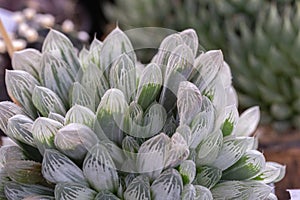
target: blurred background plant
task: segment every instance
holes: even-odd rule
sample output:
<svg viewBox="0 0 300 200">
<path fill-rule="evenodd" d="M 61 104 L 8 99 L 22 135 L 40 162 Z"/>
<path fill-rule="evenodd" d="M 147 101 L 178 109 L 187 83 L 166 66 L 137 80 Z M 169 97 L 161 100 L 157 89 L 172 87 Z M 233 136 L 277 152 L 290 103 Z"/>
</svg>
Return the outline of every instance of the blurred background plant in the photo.
<svg viewBox="0 0 300 200">
<path fill-rule="evenodd" d="M 187 28 L 193 28 L 197 31 L 200 43 L 204 50 L 217 49 L 222 49 L 225 58 L 231 67 L 233 75 L 233 83 L 237 90 L 240 104 L 238 108 L 242 111 L 249 106 L 259 105 L 262 112 L 261 127 L 257 132 L 260 136 L 261 147 L 265 152 L 266 156 L 280 162 L 288 164 L 288 175 L 281 185 L 277 185 L 277 189 L 282 190 L 280 198 L 287 199 L 286 187 L 296 188 L 300 186 L 298 181 L 300 160 L 299 153 L 300 136 L 299 132 L 300 126 L 300 51 L 300 2 L 295 0 L 168 0 L 164 1 L 156 0 L 115 0 L 115 4 L 107 4 L 104 11 L 107 17 L 113 22 L 118 21 L 118 25 L 126 29 L 147 26 L 157 26 L 180 30 Z M 147 56 L 141 59 L 148 60 Z M 295 179 L 295 173 L 298 174 Z"/>
</svg>

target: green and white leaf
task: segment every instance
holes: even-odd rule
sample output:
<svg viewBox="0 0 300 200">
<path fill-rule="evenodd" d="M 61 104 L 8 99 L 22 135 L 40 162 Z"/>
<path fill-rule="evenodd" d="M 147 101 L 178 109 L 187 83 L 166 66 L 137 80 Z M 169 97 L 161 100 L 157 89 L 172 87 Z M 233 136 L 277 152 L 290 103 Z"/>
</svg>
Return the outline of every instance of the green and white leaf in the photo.
<svg viewBox="0 0 300 200">
<path fill-rule="evenodd" d="M 95 37 L 92 42 L 89 49 L 88 56 L 87 58 L 88 62 L 92 62 L 93 63 L 99 68 L 100 68 L 100 55 L 103 44 L 101 41 L 100 41 Z"/>
<path fill-rule="evenodd" d="M 133 181 L 129 184 L 124 193 L 124 199 L 127 200 L 149 200 L 151 199 L 151 195 L 149 178 L 143 175 L 141 175 L 139 176 L 132 180 Z"/>
<path fill-rule="evenodd" d="M 194 56 L 195 58 L 198 50 L 198 47 L 199 43 L 197 34 L 194 29 L 187 29 L 183 31 L 179 33 L 179 34 L 183 40 L 186 45 L 192 50 Z"/>
<path fill-rule="evenodd" d="M 202 167 L 197 167 L 197 174 L 193 183 L 193 184 L 197 185 L 201 185 L 210 189 L 216 185 L 220 180 L 222 176 L 222 170 L 215 167 L 209 166 L 200 166 Z"/>
<path fill-rule="evenodd" d="M 43 177 L 52 183 L 56 183 L 56 184 L 61 182 L 70 183 L 79 183 L 87 186 L 88 184 L 80 168 L 68 158 L 68 157 L 61 153 L 56 150 L 50 149 L 46 149 L 44 155 L 44 157 L 42 163 L 42 171 Z"/>
<path fill-rule="evenodd" d="M 72 123 L 77 123 L 85 125 L 93 129 L 96 116 L 89 108 L 79 105 L 76 104 L 68 110 L 67 114 L 66 112 L 65 120 L 64 124 L 66 125 Z"/>
<path fill-rule="evenodd" d="M 55 199 L 66 200 L 94 200 L 94 199 L 97 194 L 97 192 L 84 185 L 82 185 L 79 183 L 58 183 L 55 187 Z"/>
<path fill-rule="evenodd" d="M 64 124 L 65 119 L 64 116 L 61 115 L 53 112 L 50 112 L 48 116 L 48 118 L 56 121 L 62 124 Z"/>
<path fill-rule="evenodd" d="M 278 164 L 279 163 L 271 162 L 266 162 L 266 163 L 265 167 L 260 175 L 253 180 L 258 180 L 264 182 L 262 183 L 268 184 L 272 183 L 277 182 L 283 179 L 286 170 L 286 166 Z"/>
<path fill-rule="evenodd" d="M 186 184 L 188 185 L 184 185 L 183 190 L 181 195 L 181 199 L 183 200 L 187 199 L 190 200 L 194 200 L 196 195 L 196 191 L 194 186 L 191 184 Z"/>
<path fill-rule="evenodd" d="M 203 186 L 199 185 L 194 185 L 196 191 L 196 195 L 194 199 L 195 200 L 213 200 L 213 197 L 211 191 L 207 188 Z"/>
<path fill-rule="evenodd" d="M 0 128 L 5 134 L 7 131 L 7 123 L 10 118 L 17 114 L 25 114 L 22 108 L 19 106 L 11 102 L 7 101 L 3 101 L 1 102 L 0 103 Z"/>
<path fill-rule="evenodd" d="M 79 105 L 84 106 L 88 108 L 92 111 L 95 112 L 95 100 L 94 96 L 90 96 L 90 95 L 86 90 L 80 83 L 76 82 L 73 85 L 73 86 L 70 93 L 70 105 L 71 107 L 75 105 Z"/>
<path fill-rule="evenodd" d="M 100 191 L 94 199 L 95 200 L 122 200 L 116 196 L 112 193 L 108 191 Z"/>
<path fill-rule="evenodd" d="M 186 160 L 182 162 L 179 167 L 178 170 L 181 175 L 183 182 L 184 186 L 186 184 L 191 184 L 193 181 L 196 175 L 196 166 L 194 162 L 195 161 L 190 160 Z"/>
<path fill-rule="evenodd" d="M 24 155 L 24 154 L 22 150 L 19 146 L 10 146 L 6 145 L 8 146 L 1 146 L 0 151 L 0 172 L 7 164 L 8 163 L 14 161 L 24 160 L 28 158 Z"/>
</svg>

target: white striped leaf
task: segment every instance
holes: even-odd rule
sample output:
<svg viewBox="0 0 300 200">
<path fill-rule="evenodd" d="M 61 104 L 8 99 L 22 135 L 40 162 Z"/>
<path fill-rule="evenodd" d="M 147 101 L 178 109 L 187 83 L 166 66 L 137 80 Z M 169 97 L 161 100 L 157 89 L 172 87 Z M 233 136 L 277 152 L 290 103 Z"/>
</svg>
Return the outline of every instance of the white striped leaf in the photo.
<svg viewBox="0 0 300 200">
<path fill-rule="evenodd" d="M 121 199 L 117 197 L 117 196 L 112 193 L 108 191 L 100 191 L 94 199 L 95 200 L 121 200 Z"/>
<path fill-rule="evenodd" d="M 25 114 L 22 108 L 19 106 L 11 102 L 7 101 L 4 101 L 0 102 L 0 128 L 5 134 L 7 131 L 7 123 L 9 119 L 10 118 L 17 114 Z"/>
<path fill-rule="evenodd" d="M 179 33 L 179 34 L 183 40 L 186 45 L 192 50 L 194 56 L 195 58 L 198 50 L 198 47 L 199 43 L 197 34 L 194 29 L 187 29 L 183 31 Z"/>
<path fill-rule="evenodd" d="M 28 184 L 24 184 L 13 182 L 9 182 L 5 185 L 4 189 L 6 197 L 9 200 L 22 200 L 27 197 L 29 196 L 36 195 L 46 195 L 53 196 L 53 189 L 44 186 L 38 185 Z"/>
<path fill-rule="evenodd" d="M 49 53 L 44 53 L 42 59 L 42 65 L 43 67 L 41 73 L 41 79 L 44 86 L 48 88 L 54 92 L 63 100 L 64 104 L 64 105 L 68 105 L 69 101 L 69 92 L 70 88 L 75 81 L 75 77 L 76 77 L 72 72 L 72 70 L 69 65 L 60 58 L 54 56 Z"/>
<path fill-rule="evenodd" d="M 200 92 L 197 87 L 193 84 L 187 81 L 184 81 L 179 84 L 179 89 L 177 95 L 177 104 L 178 112 L 180 120 L 180 125 L 184 124 L 189 125 L 191 122 L 195 117 L 201 110 L 202 104 L 202 96 Z"/>
<path fill-rule="evenodd" d="M 236 125 L 239 119 L 239 114 L 236 105 L 230 105 L 225 108 L 225 120 L 222 126 L 222 132 L 224 137 L 232 134 L 233 130 L 235 130 Z"/>
<path fill-rule="evenodd" d="M 97 194 L 97 192 L 84 185 L 82 185 L 79 183 L 58 183 L 55 187 L 55 199 L 64 200 L 94 200 L 94 199 Z"/>
<path fill-rule="evenodd" d="M 79 60 L 81 67 L 82 65 L 82 69 L 84 72 L 87 68 L 89 64 L 89 58 L 88 60 L 89 50 L 85 47 L 83 47 L 80 51 L 78 55 Z"/>
<path fill-rule="evenodd" d="M 222 170 L 215 167 L 209 166 L 202 166 L 197 168 L 197 174 L 193 183 L 193 184 L 197 185 L 201 185 L 205 187 L 210 189 L 216 185 L 220 180 L 222 176 Z"/>
<path fill-rule="evenodd" d="M 100 67 L 101 71 L 105 71 L 105 75 L 108 79 L 109 76 L 110 68 L 113 63 L 118 59 L 121 54 L 127 54 L 134 64 L 136 63 L 136 55 L 135 55 L 133 47 L 129 39 L 125 34 L 125 33 L 121 31 L 117 26 L 105 39 L 103 42 L 103 45 L 100 54 Z"/>
<path fill-rule="evenodd" d="M 55 197 L 46 195 L 31 195 L 27 197 L 22 200 L 55 200 Z"/>
<path fill-rule="evenodd" d="M 78 105 L 84 106 L 88 108 L 92 111 L 94 112 L 95 110 L 95 100 L 94 96 L 90 96 L 90 95 L 86 90 L 80 83 L 76 82 L 73 85 L 72 89 L 70 93 L 70 107 L 71 107 L 77 104 Z"/>
<path fill-rule="evenodd" d="M 33 122 L 34 121 L 25 115 L 17 114 L 9 119 L 8 121 L 7 130 L 7 134 L 11 139 L 19 141 L 34 147 L 36 147 L 36 145 L 34 141 L 33 136 L 31 131 L 33 123 Z"/>
<path fill-rule="evenodd" d="M 166 135 L 163 133 L 161 133 L 149 139 L 142 144 L 139 149 L 137 157 L 137 164 L 138 172 L 141 173 L 145 173 L 152 179 L 156 177 L 163 170 L 164 166 L 165 156 L 166 146 L 170 144 L 170 138 Z"/>
<path fill-rule="evenodd" d="M 52 112 L 50 112 L 48 116 L 48 118 L 56 121 L 62 124 L 64 124 L 65 119 L 62 115 Z"/>
<path fill-rule="evenodd" d="M 110 84 L 111 88 L 117 88 L 122 91 L 128 103 L 130 103 L 133 98 L 134 96 L 135 98 L 136 84 L 136 72 L 135 67 L 133 62 L 129 56 L 125 54 L 121 54 L 112 64 L 110 71 L 110 77 L 109 75 Z"/>
<path fill-rule="evenodd" d="M 34 122 L 31 130 L 33 137 L 35 143 L 41 154 L 42 156 L 44 153 L 46 148 L 47 149 L 51 149 L 55 148 L 54 142 L 54 138 L 58 130 L 63 126 L 61 123 L 51 119 L 43 117 L 38 117 Z"/>
<path fill-rule="evenodd" d="M 188 78 L 190 75 L 193 69 L 194 58 L 192 54 L 193 54 L 191 50 L 188 46 L 184 45 L 180 45 L 173 50 L 175 51 L 172 51 L 170 56 L 168 62 L 165 75 L 164 78 L 164 86 L 161 93 L 160 99 L 160 103 L 165 107 L 167 111 L 171 110 L 176 102 L 176 99 L 178 92 L 180 82 L 188 80 Z"/>
<path fill-rule="evenodd" d="M 116 167 L 109 153 L 104 145 L 100 144 L 96 144 L 90 151 L 87 155 L 84 161 L 83 166 L 83 172 L 89 183 L 96 191 L 99 191 L 108 190 L 112 192 L 117 191 L 119 184 L 119 179 Z"/>
<path fill-rule="evenodd" d="M 38 50 L 29 48 L 27 49 L 22 50 L 18 51 L 15 51 L 12 58 L 12 68 L 15 70 L 22 70 L 27 72 L 31 74 L 35 79 L 39 80 L 39 74 L 41 70 L 41 66 L 40 63 L 42 55 Z"/>
<path fill-rule="evenodd" d="M 194 200 L 196 195 L 196 191 L 194 186 L 191 184 L 186 184 L 188 185 L 184 185 L 183 190 L 181 195 L 181 199 L 184 200 Z"/>
<path fill-rule="evenodd" d="M 42 49 L 43 55 L 45 52 L 49 52 L 54 55 L 59 57 L 65 61 L 69 67 L 71 71 L 73 76 L 75 77 L 77 73 L 80 68 L 80 64 L 78 58 L 77 58 L 75 49 L 73 45 L 69 39 L 63 34 L 55 30 L 51 29 L 47 35 L 43 43 Z"/>
<path fill-rule="evenodd" d="M 89 108 L 79 105 L 76 104 L 68 110 L 67 114 L 66 112 L 65 120 L 64 124 L 66 125 L 72 123 L 77 123 L 85 125 L 93 129 L 96 116 Z"/>
<path fill-rule="evenodd" d="M 134 138 L 130 136 L 127 136 L 123 139 L 122 144 L 122 148 L 124 152 L 124 153 L 127 157 L 128 158 L 132 160 L 133 161 L 135 161 L 137 157 L 137 153 L 139 149 L 139 147 L 140 147 L 138 143 L 135 139 L 136 138 Z"/>
<path fill-rule="evenodd" d="M 206 52 L 199 55 L 195 60 L 194 66 L 197 72 L 196 76 L 193 79 L 193 83 L 198 87 L 201 92 L 203 92 L 206 87 L 215 79 L 220 69 L 223 65 L 223 55 L 221 51 L 222 50 L 212 50 L 207 52 Z"/>
<path fill-rule="evenodd" d="M 116 169 L 120 170 L 122 168 L 122 171 L 125 172 L 132 172 L 131 168 L 128 169 L 130 170 L 123 169 L 122 166 L 124 163 L 126 159 L 126 156 L 124 155 L 124 151 L 117 145 L 113 142 L 107 139 L 106 141 L 100 140 L 107 150 L 113 161 L 116 167 Z"/>
<path fill-rule="evenodd" d="M 106 92 L 102 98 L 97 110 L 96 114 L 97 118 L 96 124 L 97 124 L 97 122 L 101 129 L 108 138 L 112 141 L 118 143 L 116 144 L 121 144 L 124 135 L 122 131 L 123 127 L 123 123 L 125 114 L 127 112 L 128 106 L 128 105 L 124 96 L 122 92 L 118 89 L 113 88 L 106 91 Z"/>
<path fill-rule="evenodd" d="M 11 180 L 19 183 L 28 184 L 42 184 L 46 181 L 43 177 L 41 173 L 41 163 L 36 162 L 27 160 L 17 160 L 8 162 L 5 168 L 5 170 Z"/>
<path fill-rule="evenodd" d="M 88 62 L 93 62 L 99 69 L 100 67 L 100 53 L 103 45 L 104 44 L 100 41 L 95 37 L 90 45 L 88 57 Z"/>
<path fill-rule="evenodd" d="M 30 116 L 34 118 L 38 115 L 37 114 L 36 110 L 32 101 L 32 93 L 35 87 L 35 86 L 39 85 L 39 83 L 32 75 L 27 72 L 19 70 L 6 70 L 5 81 L 7 89 L 7 91 L 12 100 L 17 104 L 22 106 Z"/>
<path fill-rule="evenodd" d="M 124 193 L 124 199 L 127 200 L 151 200 L 150 187 L 149 178 L 143 175 L 141 175 L 131 180 L 133 181 L 129 184 Z"/>
<path fill-rule="evenodd" d="M 66 156 L 56 150 L 52 149 L 46 149 L 45 151 L 43 160 L 42 165 L 42 171 L 43 177 L 52 183 L 56 183 L 56 184 L 61 182 L 72 183 L 79 183 L 84 185 L 88 185 L 88 184 L 80 168 L 74 163 Z"/>
<path fill-rule="evenodd" d="M 248 149 L 250 144 L 254 142 L 253 138 L 246 138 L 248 137 L 242 138 L 243 137 L 239 138 L 225 138 L 221 149 L 218 156 L 212 165 L 220 169 L 224 170 L 228 168 L 238 161 L 244 154 Z"/>
<path fill-rule="evenodd" d="M 166 147 L 165 156 L 165 161 L 164 168 L 168 168 L 177 166 L 183 161 L 187 159 L 189 155 L 189 148 L 185 140 L 179 133 L 176 133 L 172 135 L 170 142 Z"/>
<path fill-rule="evenodd" d="M 55 134 L 54 143 L 56 147 L 59 151 L 63 153 L 73 160 L 77 161 L 81 163 L 85 157 L 88 151 L 99 141 L 95 133 L 88 127 L 84 125 L 76 123 L 72 123 L 67 125 L 62 128 Z"/>
<path fill-rule="evenodd" d="M 220 130 L 216 130 L 218 131 L 212 133 L 206 138 L 201 142 L 197 148 L 196 163 L 197 166 L 202 165 L 209 165 L 213 163 L 216 160 L 217 156 L 218 156 L 223 144 L 223 136 L 221 131 Z"/>
<path fill-rule="evenodd" d="M 159 94 L 162 84 L 163 80 L 161 70 L 158 65 L 154 63 L 151 63 L 145 67 L 140 76 L 136 99 L 138 104 L 144 109 L 142 110 L 146 110 L 150 104 L 156 100 L 158 94 Z"/>
<path fill-rule="evenodd" d="M 199 185 L 194 185 L 196 191 L 196 195 L 194 199 L 195 200 L 213 200 L 212 194 L 210 190 L 207 188 L 203 186 Z"/>
<path fill-rule="evenodd" d="M 209 98 L 203 95 L 202 100 L 202 104 L 201 111 L 197 115 L 192 118 L 192 121 L 190 125 L 191 129 L 191 137 L 190 148 L 196 148 L 203 139 L 207 138 L 207 135 L 212 133 L 214 128 L 215 118 L 215 110 L 213 105 Z"/>
<path fill-rule="evenodd" d="M 196 166 L 194 162 L 195 161 L 190 160 L 186 160 L 184 161 L 180 164 L 179 169 L 178 169 L 180 173 L 183 180 L 183 184 L 191 184 L 193 181 L 196 175 Z"/>
<path fill-rule="evenodd" d="M 6 164 L 12 161 L 25 160 L 26 158 L 22 150 L 19 146 L 1 146 L 0 151 L 0 172 L 6 165 Z"/>
<path fill-rule="evenodd" d="M 246 180 L 251 179 L 259 175 L 265 167 L 265 159 L 263 155 L 263 154 L 256 150 L 250 150 L 245 153 L 236 163 L 224 171 L 223 170 L 222 180 Z"/>
<path fill-rule="evenodd" d="M 214 199 L 266 199 L 269 195 L 271 192 L 272 188 L 269 186 L 260 182 L 256 181 L 227 181 L 217 184 L 211 191 Z"/>
<path fill-rule="evenodd" d="M 192 137 L 193 139 L 190 127 L 187 125 L 179 125 L 176 130 L 176 133 L 178 133 L 183 137 L 186 142 L 189 147 L 192 141 Z"/>
<path fill-rule="evenodd" d="M 33 103 L 38 110 L 42 115 L 43 116 L 48 116 L 50 112 L 53 112 L 64 116 L 66 114 L 66 110 L 64 105 L 60 98 L 51 90 L 45 87 L 36 86 L 34 89 L 33 93 L 32 98 Z"/>
<path fill-rule="evenodd" d="M 278 164 L 279 163 L 271 162 L 266 162 L 266 165 L 261 174 L 253 180 L 258 180 L 266 184 L 274 183 L 280 181 L 284 177 L 286 169 L 286 166 Z"/>
<path fill-rule="evenodd" d="M 104 71 L 102 71 L 94 64 L 89 64 L 84 72 L 80 82 L 81 84 L 86 90 L 90 97 L 94 99 L 95 103 L 95 107 L 96 109 L 98 105 L 105 92 L 109 89 L 109 84 L 104 75 Z"/>
<path fill-rule="evenodd" d="M 252 107 L 243 112 L 238 120 L 236 127 L 233 134 L 234 134 L 237 136 L 250 136 L 255 130 L 260 120 L 260 114 L 259 107 L 257 106 L 253 106 L 255 107 Z"/>
<path fill-rule="evenodd" d="M 181 177 L 177 170 L 171 168 L 167 170 L 160 174 L 160 176 L 152 183 L 151 187 L 152 199 L 157 200 L 179 200 L 183 189 L 183 185 Z"/>
</svg>

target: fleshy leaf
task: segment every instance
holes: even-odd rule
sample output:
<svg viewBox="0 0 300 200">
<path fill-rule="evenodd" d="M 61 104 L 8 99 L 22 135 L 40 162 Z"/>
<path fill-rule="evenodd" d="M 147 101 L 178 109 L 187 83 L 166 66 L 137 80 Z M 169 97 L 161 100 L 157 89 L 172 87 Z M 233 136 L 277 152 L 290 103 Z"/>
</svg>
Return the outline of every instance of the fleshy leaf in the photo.
<svg viewBox="0 0 300 200">
<path fill-rule="evenodd" d="M 122 148 L 124 152 L 125 155 L 129 158 L 133 160 L 135 160 L 137 156 L 137 151 L 138 153 L 139 147 L 140 147 L 138 143 L 135 139 L 135 138 L 128 136 L 127 136 L 123 139 L 122 144 Z"/>
<path fill-rule="evenodd" d="M 219 181 L 221 178 L 222 174 L 222 170 L 215 167 L 207 166 L 202 166 L 197 168 L 197 174 L 193 183 L 193 184 L 200 185 L 201 185 L 210 189 L 216 185 Z"/>
<path fill-rule="evenodd" d="M 242 137 L 240 138 L 228 138 L 224 139 L 224 142 L 221 150 L 217 158 L 213 164 L 212 165 L 220 169 L 224 170 L 231 166 L 239 160 L 244 154 L 248 148 L 250 144 L 254 142 L 253 138 Z"/>
<path fill-rule="evenodd" d="M 31 131 L 35 142 L 41 154 L 43 155 L 46 148 L 47 149 L 52 148 L 52 149 L 55 148 L 54 141 L 54 139 L 55 135 L 60 128 L 62 128 L 63 125 L 60 123 L 54 120 L 48 118 L 42 117 L 38 117 L 33 124 L 32 129 Z"/>
<path fill-rule="evenodd" d="M 62 115 L 52 112 L 50 112 L 48 116 L 48 118 L 56 121 L 62 124 L 64 124 L 65 119 Z"/>
<path fill-rule="evenodd" d="M 87 153 L 98 141 L 98 139 L 95 133 L 88 127 L 84 125 L 75 123 L 72 123 L 65 126 L 58 131 L 55 136 L 54 143 L 58 150 L 66 155 L 70 158 L 76 161 L 82 162 L 85 157 Z"/>
<path fill-rule="evenodd" d="M 132 180 L 132 181 L 129 185 L 124 193 L 124 199 L 127 200 L 150 200 L 151 198 L 150 189 L 150 185 L 148 177 L 141 175 Z"/>
<path fill-rule="evenodd" d="M 115 142 L 120 145 L 124 136 L 122 132 L 123 122 L 125 114 L 128 108 L 128 105 L 125 98 L 123 94 L 120 90 L 114 88 L 106 91 L 105 95 L 103 96 L 99 105 L 96 113 L 97 119 L 95 126 L 100 126 L 99 128 L 101 129 L 110 140 Z M 98 131 L 97 129 L 96 132 Z"/>
<path fill-rule="evenodd" d="M 194 185 L 196 191 L 196 195 L 194 200 L 213 200 L 213 197 L 211 191 L 207 188 L 203 186 L 199 185 Z"/>
<path fill-rule="evenodd" d="M 110 77 L 109 75 L 110 81 L 110 86 L 113 88 L 117 88 L 122 91 L 128 103 L 132 100 L 135 95 L 136 87 L 136 74 L 135 67 L 133 62 L 128 55 L 124 54 L 121 54 L 113 63 L 110 70 Z"/>
<path fill-rule="evenodd" d="M 122 200 L 116 196 L 112 193 L 108 191 L 101 191 L 101 193 L 100 191 L 94 199 L 95 200 Z"/>
<path fill-rule="evenodd" d="M 190 200 L 194 200 L 196 195 L 196 191 L 194 186 L 191 184 L 186 184 L 188 185 L 184 185 L 183 190 L 181 195 L 181 199 L 183 200 L 187 199 Z"/>
<path fill-rule="evenodd" d="M 183 183 L 180 175 L 177 170 L 171 168 L 161 173 L 159 177 L 153 182 L 151 186 L 151 190 L 152 198 L 156 199 L 157 200 L 170 200 L 179 199 L 183 189 Z"/>
<path fill-rule="evenodd" d="M 225 109 L 225 120 L 222 126 L 222 132 L 224 137 L 230 135 L 235 128 L 238 120 L 239 120 L 239 114 L 236 105 L 230 105 L 232 106 L 227 106 Z"/>
<path fill-rule="evenodd" d="M 70 183 L 79 183 L 84 185 L 88 185 L 88 184 L 84 177 L 83 173 L 80 168 L 67 157 L 61 153 L 56 150 L 50 149 L 46 149 L 45 151 L 43 160 L 42 165 L 42 173 L 45 179 L 46 179 L 50 182 L 55 183 L 63 182 Z"/>
<path fill-rule="evenodd" d="M 9 119 L 10 118 L 17 114 L 25 114 L 22 108 L 19 106 L 11 102 L 7 101 L 4 101 L 0 102 L 0 128 L 5 134 L 7 131 L 7 123 Z"/>
<path fill-rule="evenodd" d="M 100 53 L 103 45 L 104 44 L 100 41 L 95 37 L 92 42 L 90 46 L 88 57 L 88 61 L 91 62 L 93 62 L 99 69 L 100 67 Z"/>
<path fill-rule="evenodd" d="M 47 187 L 39 185 L 26 184 L 22 184 L 13 182 L 8 182 L 5 186 L 4 191 L 5 189 L 6 198 L 9 200 L 22 200 L 27 197 L 29 196 L 36 195 L 47 195 L 52 196 L 53 194 L 53 190 Z"/>
<path fill-rule="evenodd" d="M 94 96 L 92 97 L 80 83 L 76 82 L 73 85 L 70 95 L 71 95 L 70 100 L 71 100 L 70 105 L 71 107 L 77 104 L 78 105 L 84 106 L 88 108 L 94 112 L 95 110 L 95 100 Z"/>
<path fill-rule="evenodd" d="M 134 64 L 136 63 L 136 55 L 135 55 L 133 47 L 129 39 L 125 34 L 125 33 L 121 31 L 117 26 L 105 39 L 103 43 L 102 49 L 100 55 L 100 69 L 105 72 L 106 77 L 108 78 L 109 73 L 112 63 L 116 61 L 120 55 L 124 53 L 127 54 Z"/>
<path fill-rule="evenodd" d="M 69 109 L 65 117 L 65 124 L 76 123 L 82 124 L 87 126 L 93 129 L 96 116 L 91 110 L 86 107 L 79 105 L 74 105 L 73 107 Z"/>
<path fill-rule="evenodd" d="M 263 154 L 256 150 L 250 150 L 245 153 L 235 164 L 224 171 L 223 170 L 222 180 L 245 180 L 253 178 L 260 174 L 265 167 L 265 159 L 263 155 Z"/>
<path fill-rule="evenodd" d="M 58 183 L 55 187 L 55 199 L 64 200 L 94 200 L 94 198 L 97 194 L 97 192 L 84 185 L 82 185 L 79 183 Z"/>
<path fill-rule="evenodd" d="M 235 129 L 233 134 L 234 134 L 237 136 L 250 136 L 255 130 L 256 129 L 260 119 L 260 114 L 259 107 L 257 106 L 250 108 L 243 112 L 240 117 L 237 123 L 237 125 Z"/>
<path fill-rule="evenodd" d="M 271 192 L 272 188 L 269 186 L 260 182 L 254 181 L 227 181 L 217 184 L 211 191 L 214 199 L 265 199 L 268 197 Z"/>
<path fill-rule="evenodd" d="M 183 31 L 179 33 L 179 34 L 183 40 L 186 45 L 189 46 L 193 53 L 194 57 L 196 56 L 198 49 L 198 45 L 199 43 L 197 33 L 196 34 L 195 30 L 191 29 L 187 29 Z"/>
<path fill-rule="evenodd" d="M 31 117 L 36 117 L 37 113 L 33 103 L 32 100 L 32 93 L 35 87 L 35 86 L 39 85 L 39 83 L 32 75 L 27 72 L 19 70 L 6 70 L 5 83 L 6 83 L 7 91 L 12 100 L 19 105 L 21 105 Z"/>
<path fill-rule="evenodd" d="M 96 144 L 90 151 L 87 155 L 84 161 L 83 166 L 83 172 L 88 181 L 92 187 L 93 188 L 97 191 L 108 190 L 112 192 L 116 191 L 119 185 L 119 180 L 118 173 L 117 173 L 115 165 L 109 153 L 104 145 L 100 144 Z"/>
<path fill-rule="evenodd" d="M 61 99 L 64 103 L 64 105 L 68 105 L 69 101 L 69 90 L 71 86 L 75 80 L 75 76 L 72 72 L 71 68 L 63 60 L 54 56 L 49 53 L 44 53 L 42 59 L 42 65 L 43 67 L 41 73 L 41 79 L 43 83 L 43 85 L 51 90 L 57 94 Z"/>
<path fill-rule="evenodd" d="M 72 43 L 71 42 L 65 35 L 55 30 L 51 29 L 47 35 L 45 39 L 42 48 L 43 55 L 45 52 L 49 52 L 54 55 L 59 57 L 65 61 L 63 62 L 66 62 L 74 77 L 77 73 L 80 68 L 80 64 L 78 58 L 77 58 L 75 50 Z"/>
<path fill-rule="evenodd" d="M 146 110 L 151 103 L 156 99 L 158 94 L 159 94 L 162 84 L 163 80 L 161 71 L 159 67 L 159 66 L 154 63 L 152 63 L 148 65 L 144 69 L 140 77 L 137 94 L 137 101 L 140 106 L 144 109 L 142 110 Z"/>
<path fill-rule="evenodd" d="M 25 160 L 26 158 L 26 157 L 23 152 L 21 148 L 17 146 L 2 146 L 0 149 L 0 170 L 5 167 L 7 163 L 14 161 Z"/>
<path fill-rule="evenodd" d="M 179 89 L 177 95 L 177 102 L 178 112 L 180 120 L 180 125 L 184 124 L 189 125 L 196 115 L 200 112 L 202 104 L 202 96 L 200 92 L 197 87 L 193 84 L 187 81 L 184 81 L 179 84 Z"/>
<path fill-rule="evenodd" d="M 280 181 L 284 177 L 286 169 L 286 166 L 273 162 L 266 162 L 266 165 L 262 172 L 258 177 L 254 178 L 254 180 L 258 180 L 261 181 L 266 184 L 273 183 Z"/>
<path fill-rule="evenodd" d="M 39 74 L 41 66 L 40 63 L 42 55 L 38 50 L 29 48 L 27 49 L 22 50 L 18 51 L 15 51 L 12 58 L 12 68 L 15 70 L 22 70 L 27 72 L 31 74 L 35 79 L 39 80 Z"/>
<path fill-rule="evenodd" d="M 196 175 L 196 167 L 195 163 L 191 160 L 186 160 L 182 162 L 179 167 L 179 171 L 181 175 L 183 182 L 183 184 L 188 184 L 192 183 Z"/>
<path fill-rule="evenodd" d="M 31 195 L 27 197 L 21 200 L 55 200 L 55 197 L 54 196 L 42 195 Z"/>
<path fill-rule="evenodd" d="M 33 103 L 35 106 L 43 116 L 47 117 L 48 116 L 50 112 L 52 112 L 63 115 L 63 117 L 66 113 L 66 110 L 64 105 L 60 98 L 51 90 L 45 87 L 36 86 L 34 89 L 33 93 L 32 98 Z"/>
</svg>

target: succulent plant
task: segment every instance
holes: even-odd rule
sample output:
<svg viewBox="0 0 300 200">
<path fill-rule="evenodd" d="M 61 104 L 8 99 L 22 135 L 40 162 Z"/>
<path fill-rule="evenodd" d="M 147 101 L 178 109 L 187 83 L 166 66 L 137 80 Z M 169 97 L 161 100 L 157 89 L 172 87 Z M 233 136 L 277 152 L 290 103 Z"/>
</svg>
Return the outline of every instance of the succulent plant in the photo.
<svg viewBox="0 0 300 200">
<path fill-rule="evenodd" d="M 226 59 L 231 66 L 234 79 L 233 83 L 238 93 L 240 104 L 240 109 L 244 110 L 249 107 L 255 105 L 259 105 L 262 111 L 262 124 L 271 124 L 277 131 L 285 131 L 286 129 L 295 128 L 299 129 L 300 112 L 299 107 L 299 96 L 298 92 L 299 84 L 299 71 L 300 63 L 297 55 L 300 51 L 299 32 L 300 10 L 300 2 L 293 0 L 284 1 L 280 0 L 266 0 L 262 1 L 254 0 L 231 0 L 227 1 L 213 0 L 176 0 L 162 1 L 156 0 L 144 1 L 132 0 L 128 1 L 116 0 L 115 5 L 111 4 L 107 6 L 106 15 L 112 20 L 118 20 L 119 24 L 125 27 L 160 26 L 177 30 L 182 30 L 188 27 L 196 29 L 201 43 L 205 49 L 222 49 Z"/>
<path fill-rule="evenodd" d="M 124 32 L 117 28 L 102 42 L 94 38 L 88 50 L 84 48 L 77 56 L 69 39 L 58 31 L 51 30 L 46 38 L 41 52 L 31 49 L 16 52 L 13 58 L 13 69 L 6 72 L 7 90 L 14 102 L 0 102 L 0 128 L 17 144 L 13 146 L 0 147 L 0 198 L 12 200 L 25 199 L 121 199 L 129 200 L 140 199 L 198 199 L 277 199 L 271 192 L 271 184 L 283 178 L 286 168 L 278 163 L 267 162 L 262 153 L 256 150 L 256 139 L 249 136 L 257 126 L 259 119 L 259 107 L 252 107 L 239 116 L 237 109 L 237 100 L 235 91 L 231 83 L 231 73 L 228 65 L 224 62 L 222 52 L 218 50 L 199 52 L 196 32 L 191 29 L 170 35 L 163 40 L 157 54 L 150 63 L 145 66 L 137 62 L 135 53 L 130 41 Z"/>
</svg>

